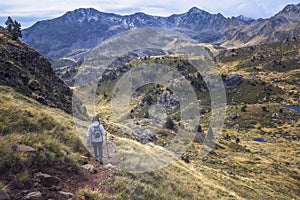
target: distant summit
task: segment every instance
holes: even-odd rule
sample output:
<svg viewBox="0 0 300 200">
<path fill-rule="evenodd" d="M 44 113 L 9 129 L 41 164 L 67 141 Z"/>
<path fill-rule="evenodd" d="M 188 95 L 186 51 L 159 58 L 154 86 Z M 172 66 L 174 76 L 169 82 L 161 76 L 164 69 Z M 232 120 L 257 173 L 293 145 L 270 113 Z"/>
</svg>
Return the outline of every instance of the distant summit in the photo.
<svg viewBox="0 0 300 200">
<path fill-rule="evenodd" d="M 248 24 L 252 23 L 254 20 L 255 22 L 255 20 L 249 17 L 247 17 L 243 15 L 240 15 L 236 17 L 235 18 Z"/>
<path fill-rule="evenodd" d="M 276 15 L 274 16 L 277 17 L 284 17 L 288 19 L 295 20 L 299 21 L 300 15 L 300 3 L 298 4 L 292 4 L 288 5 L 281 11 Z"/>
</svg>

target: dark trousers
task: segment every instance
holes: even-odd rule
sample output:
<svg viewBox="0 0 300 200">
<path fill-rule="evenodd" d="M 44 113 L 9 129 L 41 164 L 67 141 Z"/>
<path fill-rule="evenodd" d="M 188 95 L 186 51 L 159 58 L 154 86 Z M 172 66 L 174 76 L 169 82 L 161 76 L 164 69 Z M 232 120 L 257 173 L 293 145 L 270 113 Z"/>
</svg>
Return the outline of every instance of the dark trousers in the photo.
<svg viewBox="0 0 300 200">
<path fill-rule="evenodd" d="M 92 143 L 94 150 L 94 154 L 96 159 L 97 158 L 102 159 L 103 155 L 103 142 L 95 142 L 93 143 Z"/>
</svg>

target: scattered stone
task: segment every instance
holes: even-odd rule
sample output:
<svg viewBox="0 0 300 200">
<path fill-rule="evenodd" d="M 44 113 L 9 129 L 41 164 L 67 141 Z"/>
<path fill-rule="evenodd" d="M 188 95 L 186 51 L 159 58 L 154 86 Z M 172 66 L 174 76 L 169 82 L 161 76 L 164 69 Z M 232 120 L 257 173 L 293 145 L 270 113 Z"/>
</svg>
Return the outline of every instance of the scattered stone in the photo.
<svg viewBox="0 0 300 200">
<path fill-rule="evenodd" d="M 35 176 L 36 178 L 40 179 L 41 184 L 45 187 L 49 187 L 56 186 L 60 184 L 61 180 L 60 178 L 39 172 L 40 173 L 36 173 Z"/>
<path fill-rule="evenodd" d="M 39 191 L 35 192 L 32 192 L 28 194 L 24 197 L 24 200 L 41 200 L 42 198 L 42 193 Z"/>
<path fill-rule="evenodd" d="M 247 112 L 246 108 L 248 107 L 246 105 L 241 108 L 241 112 Z"/>
<path fill-rule="evenodd" d="M 231 138 L 228 134 L 228 132 L 224 138 L 225 140 L 230 141 L 231 139 Z"/>
<path fill-rule="evenodd" d="M 266 106 L 262 106 L 262 110 L 265 112 L 268 112 L 268 110 Z"/>
<path fill-rule="evenodd" d="M 59 151 L 65 156 L 69 155 L 68 154 L 66 151 L 62 150 Z"/>
<path fill-rule="evenodd" d="M 22 144 L 18 142 L 15 144 L 15 148 L 17 152 L 18 151 L 28 153 L 35 153 L 36 151 L 37 150 L 29 146 Z"/>
<path fill-rule="evenodd" d="M 300 165 L 300 161 L 296 161 L 295 160 L 294 165 Z"/>
<path fill-rule="evenodd" d="M 46 105 L 47 105 L 47 102 L 45 98 L 41 96 L 37 96 L 36 99 L 39 103 Z"/>
<path fill-rule="evenodd" d="M 253 138 L 252 141 L 259 142 L 265 142 L 267 141 L 263 139 L 265 138 Z"/>
<path fill-rule="evenodd" d="M 177 99 L 175 95 L 171 95 L 169 91 L 164 91 L 158 98 L 157 100 L 160 105 L 164 105 L 166 107 L 170 107 L 179 105 L 179 101 Z"/>
<path fill-rule="evenodd" d="M 97 170 L 96 169 L 93 165 L 89 164 L 84 164 L 86 165 L 82 165 L 81 167 L 86 170 L 90 173 L 92 174 L 96 173 Z"/>
<path fill-rule="evenodd" d="M 82 165 L 88 164 L 89 158 L 85 156 L 80 156 L 78 160 L 78 162 Z"/>
<path fill-rule="evenodd" d="M 164 147 L 168 147 L 169 146 L 167 142 L 163 141 L 162 147 L 163 146 Z"/>
<path fill-rule="evenodd" d="M 227 173 L 229 175 L 233 175 L 233 172 L 230 170 L 228 170 Z"/>
<path fill-rule="evenodd" d="M 229 155 L 228 157 L 227 155 L 226 160 L 228 161 L 232 161 L 232 160 Z"/>
<path fill-rule="evenodd" d="M 208 155 L 212 155 L 216 156 L 218 154 L 214 151 L 212 150 L 208 152 Z"/>
<path fill-rule="evenodd" d="M 215 161 L 211 160 L 207 160 L 206 163 L 209 164 L 215 164 Z"/>
<path fill-rule="evenodd" d="M 272 118 L 277 119 L 279 116 L 279 114 L 277 113 L 273 113 L 272 116 Z"/>
<path fill-rule="evenodd" d="M 245 172 L 246 170 L 247 172 L 247 168 L 243 166 L 242 167 L 241 165 L 240 170 Z"/>
<path fill-rule="evenodd" d="M 233 127 L 234 130 L 239 130 L 240 128 L 239 124 L 235 124 Z"/>
<path fill-rule="evenodd" d="M 202 127 L 201 125 L 197 125 L 195 128 L 195 132 L 202 133 L 203 132 Z"/>
<path fill-rule="evenodd" d="M 69 192 L 59 191 L 58 193 L 66 198 L 69 198 L 67 199 L 72 198 L 75 196 L 74 194 Z"/>
<path fill-rule="evenodd" d="M 253 61 L 257 60 L 264 61 L 265 59 L 265 55 L 263 53 L 259 52 L 255 53 L 255 54 L 252 59 Z"/>
<path fill-rule="evenodd" d="M 109 164 L 105 165 L 105 168 L 111 168 L 113 169 L 118 168 L 116 166 L 111 164 L 112 163 L 107 163 Z"/>
<path fill-rule="evenodd" d="M 10 196 L 4 191 L 0 190 L 0 200 L 10 200 Z"/>
<path fill-rule="evenodd" d="M 230 114 L 230 118 L 233 120 L 237 119 L 239 117 L 238 114 Z"/>
<path fill-rule="evenodd" d="M 240 75 L 234 74 L 232 74 L 226 77 L 225 78 L 224 82 L 225 88 L 234 88 L 240 84 L 241 84 L 242 81 L 242 77 Z"/>
<path fill-rule="evenodd" d="M 187 163 L 189 163 L 190 162 L 189 157 L 190 156 L 186 154 L 182 154 L 181 157 L 181 159 Z"/>
</svg>

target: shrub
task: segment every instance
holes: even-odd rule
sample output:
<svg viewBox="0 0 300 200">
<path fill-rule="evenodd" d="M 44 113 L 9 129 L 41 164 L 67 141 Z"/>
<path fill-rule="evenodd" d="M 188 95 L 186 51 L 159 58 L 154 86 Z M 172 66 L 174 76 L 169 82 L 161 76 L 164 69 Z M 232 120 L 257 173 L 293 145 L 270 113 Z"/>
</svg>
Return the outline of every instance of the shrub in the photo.
<svg viewBox="0 0 300 200">
<path fill-rule="evenodd" d="M 175 128 L 175 124 L 171 118 L 169 117 L 168 117 L 166 122 L 165 125 L 166 128 L 174 130 L 173 129 Z"/>
</svg>

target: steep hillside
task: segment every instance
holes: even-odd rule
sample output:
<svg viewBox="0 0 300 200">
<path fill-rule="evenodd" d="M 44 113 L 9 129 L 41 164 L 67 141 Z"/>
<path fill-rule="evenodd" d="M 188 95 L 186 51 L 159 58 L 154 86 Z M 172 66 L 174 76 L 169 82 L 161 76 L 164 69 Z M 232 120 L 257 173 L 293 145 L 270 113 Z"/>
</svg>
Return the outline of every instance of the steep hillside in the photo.
<svg viewBox="0 0 300 200">
<path fill-rule="evenodd" d="M 61 109 L 68 113 L 72 113 L 72 92 L 68 86 L 60 79 L 55 74 L 49 62 L 31 47 L 18 40 L 14 40 L 9 36 L 7 34 L 4 28 L 0 27 L 0 79 L 0 84 L 13 87 L 19 92 L 34 99 L 42 104 Z M 78 107 L 77 109 L 79 116 L 86 117 L 85 109 L 81 105 L 80 101 L 74 96 L 74 101 Z"/>
<path fill-rule="evenodd" d="M 86 187 L 98 187 L 99 183 L 111 175 L 112 171 L 89 158 L 91 155 L 79 139 L 79 135 L 86 135 L 87 126 L 81 121 L 82 129 L 76 129 L 72 116 L 58 109 L 48 107 L 40 104 L 34 100 L 15 91 L 12 87 L 0 86 L 0 195 L 1 199 L 57 199 L 62 200 L 72 198 L 77 191 Z M 91 164 L 97 168 L 97 173 L 93 175 L 81 166 L 88 163 Z M 72 199 L 80 199 L 75 197 Z"/>
</svg>

